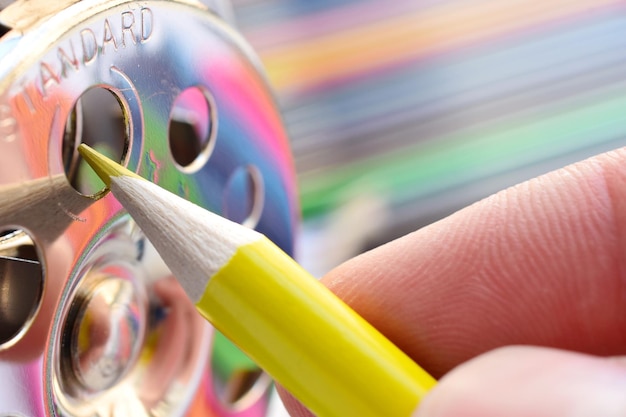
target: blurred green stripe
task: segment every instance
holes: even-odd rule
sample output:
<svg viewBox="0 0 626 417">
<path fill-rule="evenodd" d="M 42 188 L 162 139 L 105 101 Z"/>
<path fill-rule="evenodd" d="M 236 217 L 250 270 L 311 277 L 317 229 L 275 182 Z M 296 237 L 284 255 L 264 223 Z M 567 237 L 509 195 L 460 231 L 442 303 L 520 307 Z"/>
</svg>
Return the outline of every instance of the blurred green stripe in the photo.
<svg viewBox="0 0 626 417">
<path fill-rule="evenodd" d="M 547 113 L 534 120 L 511 123 L 505 127 L 457 132 L 428 143 L 423 143 L 374 158 L 370 158 L 330 171 L 300 178 L 300 191 L 304 218 L 325 213 L 345 200 L 356 190 L 362 190 L 365 186 L 370 193 L 381 194 L 389 196 L 406 194 L 419 195 L 450 186 L 466 183 L 472 178 L 489 174 L 494 175 L 504 170 L 525 165 L 535 160 L 563 154 L 582 147 L 588 147 L 590 143 L 599 143 L 626 135 L 626 96 L 605 98 L 602 102 L 589 103 L 570 110 L 551 115 Z"/>
</svg>

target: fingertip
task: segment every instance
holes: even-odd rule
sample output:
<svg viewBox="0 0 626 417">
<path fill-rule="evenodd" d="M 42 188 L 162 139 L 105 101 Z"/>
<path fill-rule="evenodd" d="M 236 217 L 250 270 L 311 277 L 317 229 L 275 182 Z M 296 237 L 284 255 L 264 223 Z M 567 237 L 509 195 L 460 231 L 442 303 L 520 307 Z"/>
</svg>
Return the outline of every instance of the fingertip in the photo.
<svg viewBox="0 0 626 417">
<path fill-rule="evenodd" d="M 626 368 L 618 361 L 553 349 L 530 347 L 508 347 L 498 349 L 480 356 L 456 368 L 443 378 L 438 385 L 424 400 L 413 417 L 552 417 L 557 415 L 618 417 L 626 415 Z"/>
<path fill-rule="evenodd" d="M 323 282 L 404 351 L 435 376 L 440 376 L 454 366 L 490 349 L 511 344 L 541 345 L 602 355 L 626 354 L 626 319 L 623 286 L 626 268 L 626 170 L 626 149 L 621 149 L 589 159 L 508 189 L 464 209 L 445 219 L 347 262 L 327 275 Z"/>
</svg>

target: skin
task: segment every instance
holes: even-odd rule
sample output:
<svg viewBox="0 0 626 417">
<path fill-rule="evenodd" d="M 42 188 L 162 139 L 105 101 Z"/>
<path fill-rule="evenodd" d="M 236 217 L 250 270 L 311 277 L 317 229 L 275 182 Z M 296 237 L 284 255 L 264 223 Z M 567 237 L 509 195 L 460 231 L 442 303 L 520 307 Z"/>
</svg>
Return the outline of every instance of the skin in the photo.
<svg viewBox="0 0 626 417">
<path fill-rule="evenodd" d="M 626 150 L 620 149 L 573 165 L 503 191 L 462 210 L 443 220 L 351 260 L 329 273 L 323 280 L 328 287 L 437 378 L 443 377 L 438 385 L 424 400 L 414 416 L 421 417 L 545 417 L 549 416 L 606 417 L 626 415 L 626 361 L 619 356 L 626 355 Z M 311 416 L 298 402 L 282 391 L 282 396 L 291 416 Z"/>
</svg>

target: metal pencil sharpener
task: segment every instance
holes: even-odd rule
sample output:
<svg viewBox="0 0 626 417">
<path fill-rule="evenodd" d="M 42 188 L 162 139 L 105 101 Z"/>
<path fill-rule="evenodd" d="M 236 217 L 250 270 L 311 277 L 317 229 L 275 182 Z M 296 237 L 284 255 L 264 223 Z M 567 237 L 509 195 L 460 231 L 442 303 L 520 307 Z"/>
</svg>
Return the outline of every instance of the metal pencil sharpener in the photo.
<svg viewBox="0 0 626 417">
<path fill-rule="evenodd" d="M 203 321 L 135 223 L 76 153 L 77 145 L 86 143 L 148 179 L 208 209 L 261 231 L 289 253 L 292 249 L 297 208 L 294 176 L 288 144 L 279 113 L 254 54 L 231 26 L 222 3 L 187 0 L 63 0 L 17 0 L 0 11 L 0 417 L 77 416 L 264 416 L 271 380 Z"/>
</svg>

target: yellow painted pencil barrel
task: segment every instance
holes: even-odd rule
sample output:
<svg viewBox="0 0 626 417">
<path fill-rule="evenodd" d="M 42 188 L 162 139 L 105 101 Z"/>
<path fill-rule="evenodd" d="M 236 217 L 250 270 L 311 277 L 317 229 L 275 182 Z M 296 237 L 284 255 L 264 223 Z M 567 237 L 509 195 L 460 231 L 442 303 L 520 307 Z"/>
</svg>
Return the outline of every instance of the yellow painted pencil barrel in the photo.
<svg viewBox="0 0 626 417">
<path fill-rule="evenodd" d="M 314 413 L 321 417 L 409 417 L 414 413 L 421 399 L 435 384 L 435 380 L 381 334 L 264 236 L 207 211 L 147 181 L 81 144 L 79 150 L 143 230 L 202 314 Z"/>
<path fill-rule="evenodd" d="M 267 239 L 263 238 L 239 248 L 231 259 L 207 284 L 205 292 L 196 305 L 203 315 L 244 350 L 263 368 L 319 416 L 410 416 L 415 410 L 420 400 L 436 381 L 394 345 Z"/>
</svg>

